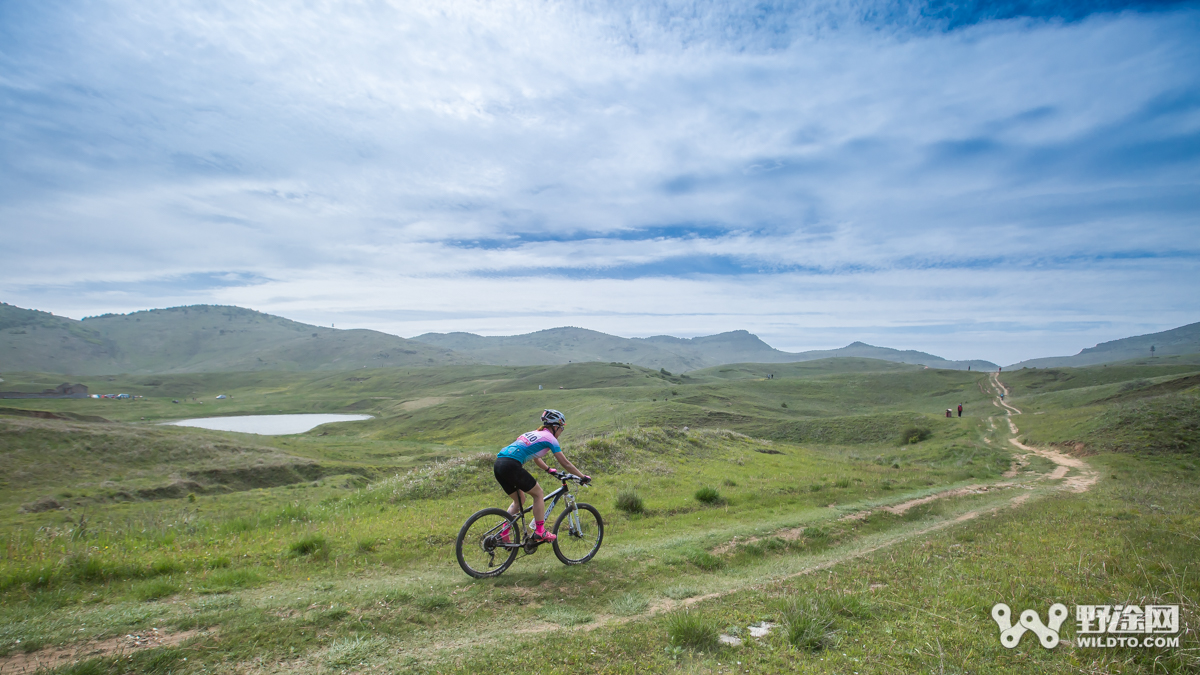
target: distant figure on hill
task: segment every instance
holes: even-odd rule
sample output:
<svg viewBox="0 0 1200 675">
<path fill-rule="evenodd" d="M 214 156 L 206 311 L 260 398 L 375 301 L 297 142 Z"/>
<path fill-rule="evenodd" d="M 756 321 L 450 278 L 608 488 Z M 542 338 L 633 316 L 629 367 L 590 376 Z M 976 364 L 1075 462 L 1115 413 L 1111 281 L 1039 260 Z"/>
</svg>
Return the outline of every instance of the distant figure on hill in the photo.
<svg viewBox="0 0 1200 675">
<path fill-rule="evenodd" d="M 948 418 L 952 417 L 952 410 L 950 409 L 946 409 L 946 417 Z"/>
<path fill-rule="evenodd" d="M 556 536 L 545 531 L 545 515 L 544 492 L 535 479 L 522 465 L 531 458 L 539 467 L 554 476 L 556 469 L 549 467 L 541 458 L 551 452 L 561 466 L 587 483 L 591 478 L 583 474 L 566 458 L 558 441 L 565 426 L 565 416 L 557 410 L 548 409 L 543 411 L 541 418 L 542 425 L 538 430 L 525 433 L 499 452 L 494 463 L 494 476 L 506 494 L 513 500 L 508 509 L 509 513 L 519 514 L 523 495 L 527 494 L 533 497 L 532 507 L 536 539 L 548 542 L 556 540 Z M 507 524 L 499 536 L 507 543 L 510 535 Z"/>
<path fill-rule="evenodd" d="M 961 403 L 959 403 L 957 409 L 958 417 L 961 417 L 963 412 L 963 407 Z"/>
</svg>

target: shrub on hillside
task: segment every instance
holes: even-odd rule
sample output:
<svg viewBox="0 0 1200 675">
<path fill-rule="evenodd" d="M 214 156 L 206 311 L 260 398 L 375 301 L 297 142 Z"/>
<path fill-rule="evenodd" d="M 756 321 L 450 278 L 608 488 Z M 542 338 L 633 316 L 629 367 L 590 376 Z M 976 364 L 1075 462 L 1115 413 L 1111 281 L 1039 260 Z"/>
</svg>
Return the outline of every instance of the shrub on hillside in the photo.
<svg viewBox="0 0 1200 675">
<path fill-rule="evenodd" d="M 686 560 L 700 569 L 707 571 L 714 571 L 724 567 L 725 561 L 721 558 L 706 551 L 700 550 L 692 550 L 686 554 Z"/>
<path fill-rule="evenodd" d="M 327 555 L 329 546 L 327 541 L 322 535 L 316 534 L 312 534 L 292 543 L 289 547 L 291 554 L 298 557 L 302 556 L 323 557 Z"/>
<path fill-rule="evenodd" d="M 705 486 L 699 489 L 695 493 L 695 499 L 705 504 L 712 505 L 724 504 L 724 500 L 718 491 L 714 488 Z"/>
<path fill-rule="evenodd" d="M 631 489 L 627 489 L 621 491 L 617 496 L 615 502 L 615 508 L 630 514 L 641 514 L 645 512 L 645 506 L 643 500 L 637 492 Z"/>
<path fill-rule="evenodd" d="M 908 426 L 900 434 L 898 440 L 900 445 L 909 445 L 918 443 L 932 437 L 932 431 L 928 428 L 917 426 Z"/>
</svg>

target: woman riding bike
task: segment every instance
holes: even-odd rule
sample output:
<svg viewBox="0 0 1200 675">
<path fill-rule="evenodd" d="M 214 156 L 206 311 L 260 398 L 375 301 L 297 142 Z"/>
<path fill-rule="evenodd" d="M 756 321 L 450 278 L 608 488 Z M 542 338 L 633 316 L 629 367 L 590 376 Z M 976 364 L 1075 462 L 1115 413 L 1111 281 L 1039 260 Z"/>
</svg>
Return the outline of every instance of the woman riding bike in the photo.
<svg viewBox="0 0 1200 675">
<path fill-rule="evenodd" d="M 544 492 L 536 480 L 522 465 L 531 458 L 538 467 L 555 476 L 558 470 L 548 466 L 542 459 L 547 453 L 552 453 L 562 467 L 587 483 L 591 477 L 583 474 L 566 458 L 558 441 L 565 426 L 565 416 L 557 410 L 545 409 L 541 416 L 542 426 L 537 430 L 522 434 L 511 444 L 499 452 L 494 464 L 494 475 L 504 492 L 513 500 L 507 511 L 514 515 L 519 513 L 525 493 L 533 498 L 534 540 L 542 542 L 555 541 L 556 536 L 545 531 L 545 515 Z M 507 525 L 500 535 L 505 542 L 509 541 L 509 530 Z"/>
</svg>

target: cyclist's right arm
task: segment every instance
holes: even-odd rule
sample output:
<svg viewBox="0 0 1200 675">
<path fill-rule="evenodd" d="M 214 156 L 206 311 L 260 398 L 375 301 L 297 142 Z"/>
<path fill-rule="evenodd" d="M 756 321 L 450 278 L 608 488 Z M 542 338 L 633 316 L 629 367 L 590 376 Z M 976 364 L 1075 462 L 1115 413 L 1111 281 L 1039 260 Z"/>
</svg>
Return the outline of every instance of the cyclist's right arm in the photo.
<svg viewBox="0 0 1200 675">
<path fill-rule="evenodd" d="M 560 452 L 555 454 L 555 457 L 561 466 L 571 473 L 580 478 L 585 480 L 590 480 L 590 478 L 586 476 L 580 471 L 566 458 L 565 453 Z"/>
</svg>

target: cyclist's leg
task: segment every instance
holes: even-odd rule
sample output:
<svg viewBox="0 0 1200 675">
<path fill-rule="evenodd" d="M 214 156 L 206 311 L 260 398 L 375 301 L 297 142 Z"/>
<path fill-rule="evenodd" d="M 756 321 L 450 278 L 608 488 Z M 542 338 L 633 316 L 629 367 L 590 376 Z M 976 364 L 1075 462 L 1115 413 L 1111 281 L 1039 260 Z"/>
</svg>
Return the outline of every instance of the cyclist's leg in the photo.
<svg viewBox="0 0 1200 675">
<path fill-rule="evenodd" d="M 517 515 L 520 511 L 518 504 L 524 502 L 524 496 L 520 488 L 527 488 L 537 483 L 532 476 L 522 468 L 520 462 L 510 458 L 500 457 L 494 462 L 494 473 L 497 481 L 505 493 L 513 500 L 507 510 L 511 515 Z M 505 524 L 500 533 L 501 539 L 506 542 L 510 541 L 510 527 Z M 520 532 L 516 539 L 520 540 Z"/>
<path fill-rule="evenodd" d="M 552 541 L 557 537 L 553 534 L 545 531 L 545 512 L 544 493 L 541 485 L 535 485 L 531 490 L 527 491 L 528 495 L 533 498 L 532 510 L 534 518 L 534 523 L 535 537 L 547 541 Z"/>
<path fill-rule="evenodd" d="M 554 535 L 545 532 L 544 523 L 545 513 L 544 494 L 543 490 L 534 477 L 517 462 L 506 458 L 499 458 L 496 463 L 496 470 L 497 478 L 506 492 L 513 501 L 509 508 L 509 513 L 515 514 L 519 513 L 524 504 L 526 495 L 532 499 L 532 508 L 535 534 L 541 539 L 549 541 L 554 539 Z"/>
<path fill-rule="evenodd" d="M 544 498 L 544 491 L 540 485 L 535 484 L 531 490 L 526 491 L 526 494 L 533 498 L 532 511 L 535 522 L 540 522 L 544 520 L 545 509 Z"/>
</svg>

